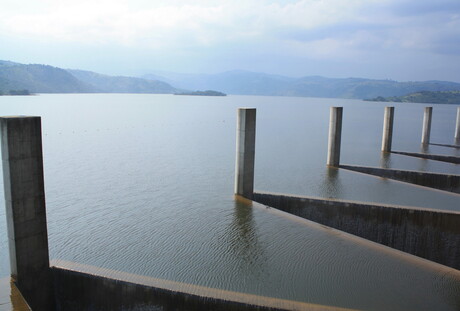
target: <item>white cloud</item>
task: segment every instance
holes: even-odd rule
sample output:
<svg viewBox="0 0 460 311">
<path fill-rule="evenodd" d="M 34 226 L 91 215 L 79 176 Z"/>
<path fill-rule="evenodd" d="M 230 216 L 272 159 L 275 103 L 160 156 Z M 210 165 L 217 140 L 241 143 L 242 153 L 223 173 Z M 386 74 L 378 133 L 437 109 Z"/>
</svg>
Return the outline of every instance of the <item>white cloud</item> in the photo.
<svg viewBox="0 0 460 311">
<path fill-rule="evenodd" d="M 401 70 L 409 73 L 412 68 L 431 65 L 432 72 L 438 63 L 441 72 L 451 71 L 450 77 L 458 76 L 460 60 L 460 4 L 457 0 L 213 0 L 7 0 L 0 0 L 0 42 L 16 42 L 17 46 L 3 44 L 0 59 L 8 55 L 13 60 L 20 51 L 25 59 L 51 64 L 58 58 L 65 62 L 65 57 L 72 59 L 72 67 L 78 67 L 76 59 L 80 58 L 88 70 L 94 64 L 104 63 L 108 68 L 114 62 L 119 66 L 131 58 L 132 67 L 144 68 L 147 64 L 153 68 L 168 70 L 167 66 L 189 67 L 191 71 L 207 71 L 209 67 L 224 70 L 236 68 L 269 71 L 273 68 L 282 68 L 283 72 L 307 70 L 312 66 L 334 68 L 338 66 L 355 69 L 357 64 L 366 64 L 366 69 L 378 71 Z M 29 52 L 23 48 L 26 44 L 31 48 Z M 143 56 L 131 57 L 138 54 Z"/>
<path fill-rule="evenodd" d="M 161 46 L 180 45 L 183 39 L 185 44 L 210 44 L 250 37 L 257 38 L 277 27 L 292 26 L 308 29 L 356 17 L 356 10 L 369 1 L 359 0 L 344 1 L 340 0 L 306 0 L 294 2 L 242 1 L 196 1 L 191 4 L 187 1 L 67 1 L 48 0 L 43 2 L 45 6 L 37 8 L 22 9 L 15 4 L 0 13 L 0 33 L 21 36 L 40 37 L 45 39 L 89 43 L 115 43 L 155 47 Z M 28 1 L 17 1 L 23 3 L 23 7 L 28 7 Z"/>
</svg>

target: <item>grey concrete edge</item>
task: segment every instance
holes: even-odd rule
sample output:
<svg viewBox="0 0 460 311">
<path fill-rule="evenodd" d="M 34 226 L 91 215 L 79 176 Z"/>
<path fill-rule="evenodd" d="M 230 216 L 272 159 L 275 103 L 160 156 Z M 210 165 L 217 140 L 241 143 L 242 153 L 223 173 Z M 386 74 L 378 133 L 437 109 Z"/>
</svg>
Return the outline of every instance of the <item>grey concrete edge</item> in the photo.
<svg viewBox="0 0 460 311">
<path fill-rule="evenodd" d="M 70 271 L 113 280 L 154 288 L 167 291 L 211 299 L 224 303 L 229 302 L 239 303 L 257 308 L 267 308 L 273 310 L 294 310 L 317 311 L 350 311 L 354 309 L 349 309 L 330 306 L 325 306 L 307 303 L 288 300 L 230 291 L 184 283 L 166 280 L 119 271 L 78 263 L 62 260 L 51 260 L 51 268 Z"/>
<path fill-rule="evenodd" d="M 352 167 L 361 168 L 365 168 L 383 170 L 387 171 L 402 172 L 414 173 L 424 175 L 431 175 L 448 177 L 450 176 L 458 178 L 460 178 L 460 175 L 452 174 L 448 174 L 433 172 L 429 172 L 410 170 L 396 169 L 388 168 L 376 167 L 368 166 L 352 165 L 346 164 L 342 164 L 338 167 L 349 170 L 347 167 L 349 167 L 354 168 Z M 368 175 L 372 175 L 374 174 L 370 174 Z M 427 187 L 430 188 L 432 187 Z"/>
<path fill-rule="evenodd" d="M 395 154 L 408 156 L 421 158 L 430 160 L 437 161 L 445 162 L 455 164 L 460 164 L 460 157 L 454 156 L 445 155 L 433 154 L 418 153 L 401 151 L 391 151 L 391 153 Z"/>
<path fill-rule="evenodd" d="M 447 177 L 452 177 L 460 179 L 460 175 L 428 172 L 408 170 L 395 169 L 391 169 L 378 167 L 365 166 L 353 165 L 344 165 L 339 166 L 338 168 L 344 169 L 352 172 L 360 174 L 364 174 L 368 176 L 372 176 L 378 178 L 384 178 L 392 180 L 394 182 L 398 182 L 410 185 L 416 187 L 421 187 L 427 189 L 431 191 L 436 191 L 453 195 L 460 196 L 460 193 L 434 187 L 419 184 L 390 177 L 381 176 L 378 174 L 374 174 L 366 172 L 359 171 L 360 168 L 369 169 L 383 170 L 391 172 L 401 172 L 418 174 L 423 175 L 439 176 L 449 178 Z"/>
<path fill-rule="evenodd" d="M 450 214 L 455 214 L 460 215 L 460 211 L 443 210 L 413 206 L 396 205 L 373 202 L 359 201 L 338 199 L 334 198 L 327 198 L 311 196 L 307 196 L 292 194 L 281 193 L 262 191 L 254 191 L 255 194 L 270 195 L 289 197 L 296 197 L 296 198 L 308 200 L 320 202 L 327 202 L 343 204 L 350 204 L 363 206 L 380 207 L 390 208 L 411 210 L 424 211 L 428 211 L 437 213 Z M 425 187 L 431 189 L 433 188 Z"/>
<path fill-rule="evenodd" d="M 443 144 L 438 143 L 429 143 L 429 145 L 439 146 L 444 147 L 453 148 L 460 149 L 460 145 Z"/>
</svg>

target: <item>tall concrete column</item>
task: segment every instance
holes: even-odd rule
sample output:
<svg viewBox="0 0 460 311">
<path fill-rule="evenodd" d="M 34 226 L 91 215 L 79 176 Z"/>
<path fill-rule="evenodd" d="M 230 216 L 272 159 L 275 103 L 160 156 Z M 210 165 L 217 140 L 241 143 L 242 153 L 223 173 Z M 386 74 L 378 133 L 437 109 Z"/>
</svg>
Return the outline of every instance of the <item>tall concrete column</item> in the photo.
<svg viewBox="0 0 460 311">
<path fill-rule="evenodd" d="M 459 143 L 460 141 L 460 107 L 458 107 L 457 110 L 456 126 L 455 133 L 455 139 L 456 143 Z"/>
<path fill-rule="evenodd" d="M 17 117 L 0 117 L 1 143 L 6 213 L 11 269 L 11 274 L 24 297 L 34 311 L 54 309 L 53 291 L 49 266 L 49 261 L 44 186 L 41 128 L 41 117 L 31 117 L 19 116 Z"/>
<path fill-rule="evenodd" d="M 432 111 L 432 107 L 425 107 L 424 112 L 423 126 L 422 137 L 422 144 L 429 144 L 430 138 L 431 129 Z"/>
<path fill-rule="evenodd" d="M 394 107 L 385 107 L 384 117 L 383 130 L 382 142 L 382 146 L 381 150 L 384 152 L 391 152 L 392 144 L 393 127 L 394 115 Z"/>
<path fill-rule="evenodd" d="M 254 178 L 255 144 L 256 122 L 256 108 L 239 108 L 237 112 L 237 130 L 236 153 L 235 182 L 235 194 L 240 195 L 249 199 L 253 198 Z"/>
<path fill-rule="evenodd" d="M 329 136 L 328 143 L 327 166 L 338 167 L 340 163 L 341 134 L 342 130 L 342 123 L 343 107 L 331 107 L 330 110 Z"/>
</svg>

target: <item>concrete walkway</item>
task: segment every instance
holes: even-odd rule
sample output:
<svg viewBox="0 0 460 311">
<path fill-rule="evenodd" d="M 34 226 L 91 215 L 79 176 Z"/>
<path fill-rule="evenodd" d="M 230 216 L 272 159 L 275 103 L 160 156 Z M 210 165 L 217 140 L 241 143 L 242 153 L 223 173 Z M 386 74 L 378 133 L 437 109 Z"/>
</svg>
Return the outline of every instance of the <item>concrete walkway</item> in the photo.
<svg viewBox="0 0 460 311">
<path fill-rule="evenodd" d="M 17 288 L 12 281 L 10 277 L 0 278 L 0 311 L 32 311 L 28 305 Z"/>
</svg>

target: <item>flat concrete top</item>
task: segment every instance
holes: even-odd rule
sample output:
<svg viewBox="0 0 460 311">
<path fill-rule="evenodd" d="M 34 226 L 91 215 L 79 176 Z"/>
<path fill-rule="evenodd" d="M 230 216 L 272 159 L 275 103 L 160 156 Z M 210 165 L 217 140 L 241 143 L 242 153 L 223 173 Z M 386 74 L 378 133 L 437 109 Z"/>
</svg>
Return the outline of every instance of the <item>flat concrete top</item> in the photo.
<svg viewBox="0 0 460 311">
<path fill-rule="evenodd" d="M 26 118 L 38 118 L 41 116 L 32 116 L 20 115 L 16 115 L 14 116 L 0 116 L 0 119 L 9 119 Z"/>
<path fill-rule="evenodd" d="M 396 172 L 394 171 L 414 173 L 422 175 L 433 175 L 446 176 L 460 177 L 460 175 L 454 174 L 450 174 L 434 172 L 423 171 L 411 170 L 392 168 L 385 168 L 373 166 L 351 165 L 346 164 L 342 164 L 338 167 L 344 169 L 354 168 L 352 167 L 359 168 L 368 169 L 372 169 L 384 171 L 391 171 Z M 460 158 L 458 157 L 450 156 L 438 155 L 434 155 L 432 156 L 437 156 L 453 158 Z M 392 153 L 398 154 L 401 152 L 396 151 L 392 151 Z M 428 187 L 428 188 L 433 189 L 432 187 Z M 425 155 L 427 154 L 423 154 L 421 155 Z"/>
<path fill-rule="evenodd" d="M 18 289 L 12 281 L 10 277 L 0 279 L 0 311 L 31 311 L 31 310 Z"/>
<path fill-rule="evenodd" d="M 52 260 L 50 265 L 58 268 L 83 273 L 96 276 L 103 277 L 135 284 L 177 292 L 203 297 L 220 300 L 236 302 L 251 305 L 263 307 L 267 307 L 280 310 L 330 311 L 350 311 L 354 310 L 336 307 L 325 306 L 294 301 L 243 293 L 205 287 L 196 285 L 160 279 L 118 271 L 77 263 L 61 260 Z"/>
<path fill-rule="evenodd" d="M 412 210 L 419 211 L 427 211 L 435 213 L 451 214 L 455 214 L 460 215 L 460 211 L 446 210 L 428 208 L 422 207 L 412 206 L 398 205 L 381 203 L 361 201 L 340 199 L 334 198 L 329 198 L 310 196 L 301 195 L 293 194 L 254 190 L 254 193 L 257 193 L 265 195 L 273 195 L 278 196 L 293 197 L 301 199 L 316 201 L 327 202 L 334 202 L 342 204 L 348 204 L 365 205 L 371 207 L 379 207 L 392 208 Z M 430 190 L 443 191 L 435 189 L 429 188 Z M 423 187 L 423 186 L 414 185 L 414 186 Z M 395 182 L 401 182 L 396 180 L 395 180 Z M 457 195 L 456 192 L 452 194 Z"/>
</svg>

